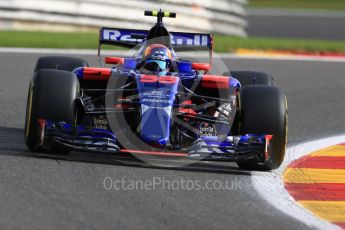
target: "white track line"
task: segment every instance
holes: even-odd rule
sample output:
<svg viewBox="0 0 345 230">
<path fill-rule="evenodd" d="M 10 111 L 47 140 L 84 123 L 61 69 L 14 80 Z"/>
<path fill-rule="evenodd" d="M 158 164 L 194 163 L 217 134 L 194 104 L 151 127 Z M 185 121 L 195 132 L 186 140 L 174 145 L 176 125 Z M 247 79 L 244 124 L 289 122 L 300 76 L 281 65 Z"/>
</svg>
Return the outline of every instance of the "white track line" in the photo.
<svg viewBox="0 0 345 230">
<path fill-rule="evenodd" d="M 85 49 L 55 49 L 37 48 L 0 48 L 0 53 L 6 53 L 25 54 L 57 54 L 76 55 L 97 55 L 97 50 Z M 119 54 L 123 53 L 124 54 L 127 52 L 119 51 L 115 51 L 115 53 Z M 114 51 L 102 51 L 102 53 L 114 53 Z"/>
<path fill-rule="evenodd" d="M 345 11 L 341 10 L 334 10 L 330 11 L 324 10 L 308 10 L 292 9 L 270 8 L 250 8 L 247 13 L 251 16 L 260 16 L 281 17 L 292 17 L 313 18 L 337 18 L 341 19 L 345 18 Z"/>
<path fill-rule="evenodd" d="M 272 56 L 268 55 L 244 55 L 235 54 L 227 53 L 217 53 L 213 56 L 216 57 L 234 59 L 242 59 L 246 60 L 251 59 L 265 60 L 284 61 L 295 61 L 318 62 L 330 62 L 345 63 L 345 58 L 339 57 L 320 57 L 297 55 L 288 55 L 290 56 L 283 55 L 279 56 L 279 55 Z M 34 48 L 0 48 L 0 53 L 28 54 L 32 54 L 67 55 L 90 55 L 97 56 L 97 50 L 83 49 L 56 49 Z M 101 55 L 125 55 L 129 53 L 128 51 L 119 51 L 103 50 Z M 203 53 L 192 52 L 190 53 L 182 53 L 186 56 L 191 55 L 194 57 L 203 57 L 207 58 L 209 54 Z"/>
<path fill-rule="evenodd" d="M 220 57 L 223 58 L 244 59 L 248 60 L 249 59 L 263 60 L 276 61 L 297 61 L 302 62 L 300 61 L 307 62 L 330 62 L 341 63 L 345 63 L 345 56 L 344 58 L 340 57 L 334 57 L 318 56 L 320 57 L 297 55 L 288 55 L 274 56 L 266 55 L 268 56 L 262 55 L 250 55 L 226 54 L 220 54 Z"/>
<path fill-rule="evenodd" d="M 282 177 L 284 171 L 288 165 L 291 162 L 315 151 L 330 146 L 345 142 L 345 135 L 342 135 L 308 142 L 296 145 L 288 148 L 286 156 L 282 166 L 277 170 L 270 173 L 264 172 L 253 172 L 251 177 L 253 186 L 263 199 L 276 208 L 286 214 L 306 224 L 311 227 L 315 227 L 321 229 L 342 229 L 338 226 L 322 220 L 317 217 L 294 201 L 294 200 L 284 188 Z"/>
</svg>

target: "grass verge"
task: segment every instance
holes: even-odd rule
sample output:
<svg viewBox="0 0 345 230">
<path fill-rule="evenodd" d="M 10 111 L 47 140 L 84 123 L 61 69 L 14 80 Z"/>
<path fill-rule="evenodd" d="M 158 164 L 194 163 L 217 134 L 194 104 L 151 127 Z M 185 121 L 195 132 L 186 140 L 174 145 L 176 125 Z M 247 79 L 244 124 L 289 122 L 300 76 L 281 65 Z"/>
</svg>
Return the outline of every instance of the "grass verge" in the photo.
<svg viewBox="0 0 345 230">
<path fill-rule="evenodd" d="M 292 39 L 270 38 L 244 38 L 232 37 L 220 35 L 221 36 L 216 36 L 215 42 L 216 44 L 216 51 L 221 52 L 226 52 L 241 48 L 249 49 L 268 50 L 296 51 L 321 52 L 332 52 L 345 53 L 345 42 L 341 41 L 314 40 L 306 39 L 298 39 L 300 40 Z"/>
<path fill-rule="evenodd" d="M 1 31 L 0 32 L 0 47 L 15 47 L 38 48 L 53 48 L 76 49 L 97 49 L 98 41 L 98 37 L 97 33 L 74 33 L 52 32 Z M 345 53 L 345 42 L 341 41 L 303 40 L 277 39 L 267 38 L 243 38 L 220 35 L 215 35 L 215 52 L 230 52 L 240 48 L 249 49 L 272 50 L 299 51 L 322 52 L 336 52 Z M 116 49 L 116 47 L 111 47 L 111 49 Z"/>
<path fill-rule="evenodd" d="M 345 1 L 343 0 L 249 0 L 249 7 L 255 7 L 276 8 L 283 8 L 308 9 L 329 10 L 345 10 Z"/>
</svg>

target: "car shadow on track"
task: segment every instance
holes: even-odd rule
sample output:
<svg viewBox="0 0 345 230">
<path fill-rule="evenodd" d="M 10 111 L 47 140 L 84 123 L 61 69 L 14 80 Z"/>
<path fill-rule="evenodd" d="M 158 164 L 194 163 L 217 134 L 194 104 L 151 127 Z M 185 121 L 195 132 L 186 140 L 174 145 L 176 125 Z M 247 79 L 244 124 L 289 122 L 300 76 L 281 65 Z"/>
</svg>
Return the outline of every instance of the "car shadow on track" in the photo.
<svg viewBox="0 0 345 230">
<path fill-rule="evenodd" d="M 107 164 L 120 166 L 133 167 L 138 167 L 171 170 L 176 170 L 200 172 L 217 173 L 250 176 L 250 172 L 240 170 L 238 167 L 231 163 L 211 162 L 200 162 L 181 167 L 168 167 L 151 165 L 136 158 L 130 155 L 119 155 L 100 153 L 76 152 L 71 152 L 70 154 L 62 155 L 46 153 L 38 154 L 29 151 L 25 145 L 24 140 L 24 130 L 16 128 L 0 127 L 0 155 L 35 158 L 39 159 L 41 158 L 57 160 L 72 161 L 87 163 Z M 169 159 L 161 161 L 162 163 L 170 161 Z"/>
</svg>

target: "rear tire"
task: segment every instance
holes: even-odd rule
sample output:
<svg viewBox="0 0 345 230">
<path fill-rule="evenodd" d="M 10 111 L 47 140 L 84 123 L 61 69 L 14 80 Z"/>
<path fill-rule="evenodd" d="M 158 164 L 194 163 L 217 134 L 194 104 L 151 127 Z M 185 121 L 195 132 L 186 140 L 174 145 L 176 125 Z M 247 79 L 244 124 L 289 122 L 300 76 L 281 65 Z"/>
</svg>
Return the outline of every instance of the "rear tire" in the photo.
<svg viewBox="0 0 345 230">
<path fill-rule="evenodd" d="M 286 149 L 287 139 L 287 125 L 288 121 L 286 96 L 283 93 L 279 88 L 270 86 L 259 85 L 257 86 L 246 86 L 241 88 L 240 97 L 240 131 L 241 135 L 250 134 L 256 134 L 260 135 L 264 134 L 269 135 L 274 135 L 268 147 L 268 158 L 263 162 L 258 162 L 257 159 L 253 159 L 237 162 L 238 166 L 243 169 L 250 170 L 263 170 L 267 171 L 279 168 L 283 161 Z"/>
<path fill-rule="evenodd" d="M 47 57 L 43 57 L 39 58 L 36 64 L 34 72 L 36 72 L 39 70 L 44 69 L 48 69 L 63 70 L 71 72 L 75 69 L 79 67 L 88 67 L 89 65 L 87 61 L 79 58 L 60 56 L 45 56 Z"/>
<path fill-rule="evenodd" d="M 247 71 L 233 71 L 229 72 L 226 72 L 222 75 L 224 76 L 228 76 L 236 78 L 241 84 L 242 86 L 255 85 L 263 85 L 274 86 L 274 80 L 272 76 L 266 73 L 261 72 Z"/>
<path fill-rule="evenodd" d="M 40 119 L 58 122 L 64 121 L 73 124 L 75 121 L 76 108 L 75 101 L 79 96 L 79 80 L 71 73 L 66 71 L 52 70 L 45 69 L 37 71 L 34 76 L 29 88 L 25 125 L 25 140 L 26 144 L 31 151 L 39 151 L 40 133 L 40 127 L 38 121 Z"/>
</svg>

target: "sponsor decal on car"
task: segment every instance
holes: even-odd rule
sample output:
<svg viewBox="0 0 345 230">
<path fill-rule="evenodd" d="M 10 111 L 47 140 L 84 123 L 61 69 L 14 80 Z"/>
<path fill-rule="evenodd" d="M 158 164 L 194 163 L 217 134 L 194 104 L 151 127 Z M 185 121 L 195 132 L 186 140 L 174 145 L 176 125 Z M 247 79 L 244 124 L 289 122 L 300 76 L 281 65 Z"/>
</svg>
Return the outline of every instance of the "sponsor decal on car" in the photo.
<svg viewBox="0 0 345 230">
<path fill-rule="evenodd" d="M 92 120 L 92 124 L 93 128 L 105 130 L 107 130 L 108 124 L 108 122 L 106 116 L 94 116 Z"/>
<path fill-rule="evenodd" d="M 178 45 L 199 46 L 203 46 L 207 47 L 211 45 L 212 39 L 209 34 L 189 33 L 171 32 L 170 35 L 172 45 Z M 142 30 L 117 29 L 106 28 L 101 29 L 101 39 L 109 41 L 118 41 L 138 43 L 138 44 L 143 42 L 143 39 L 132 38 L 132 34 L 141 34 L 146 36 L 149 32 Z"/>
<path fill-rule="evenodd" d="M 202 122 L 199 126 L 198 136 L 200 137 L 205 136 L 217 136 L 217 132 L 216 128 L 214 124 L 211 124 L 206 122 Z"/>
</svg>

